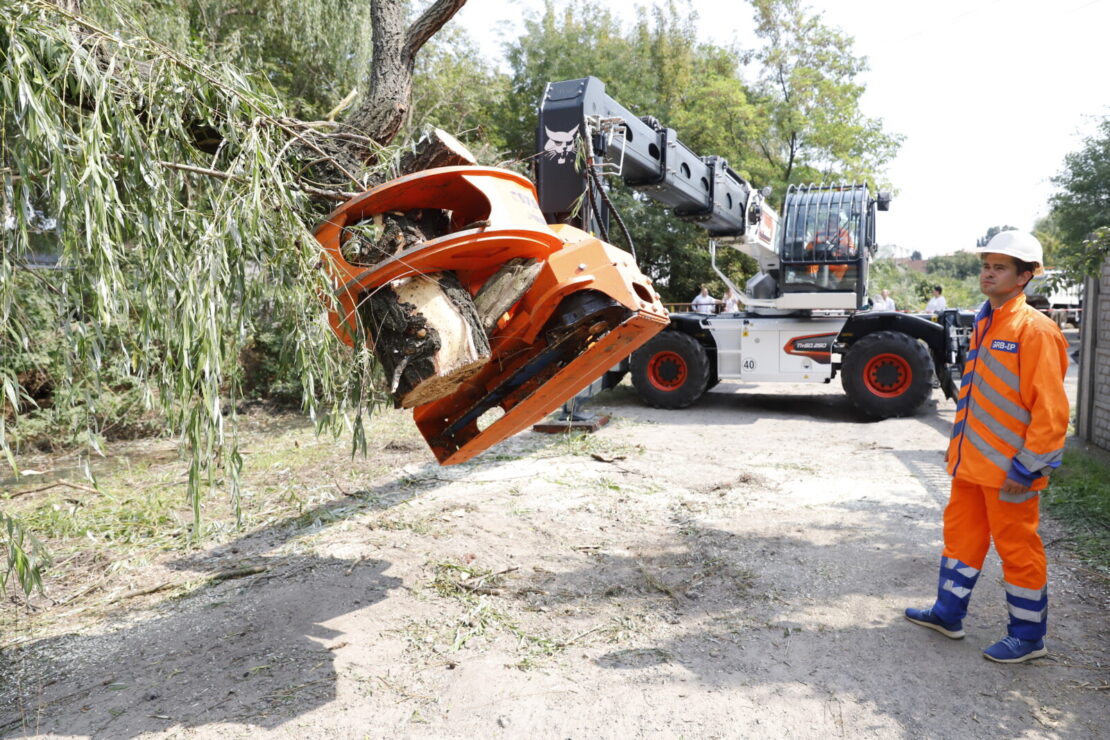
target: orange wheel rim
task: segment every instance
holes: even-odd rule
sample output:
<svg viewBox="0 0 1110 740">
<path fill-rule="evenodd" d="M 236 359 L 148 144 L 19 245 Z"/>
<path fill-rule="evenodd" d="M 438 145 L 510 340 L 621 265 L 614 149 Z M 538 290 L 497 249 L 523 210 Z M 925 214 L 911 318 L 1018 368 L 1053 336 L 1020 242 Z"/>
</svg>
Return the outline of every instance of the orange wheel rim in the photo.
<svg viewBox="0 0 1110 740">
<path fill-rule="evenodd" d="M 672 351 L 662 351 L 651 357 L 648 366 L 648 379 L 656 389 L 667 392 L 676 390 L 682 386 L 686 380 L 688 373 L 687 361 L 680 355 Z"/>
<path fill-rule="evenodd" d="M 876 356 L 869 361 L 863 370 L 863 379 L 868 391 L 877 396 L 891 398 L 905 393 L 912 383 L 913 377 L 912 369 L 904 357 L 890 353 L 884 353 Z"/>
</svg>

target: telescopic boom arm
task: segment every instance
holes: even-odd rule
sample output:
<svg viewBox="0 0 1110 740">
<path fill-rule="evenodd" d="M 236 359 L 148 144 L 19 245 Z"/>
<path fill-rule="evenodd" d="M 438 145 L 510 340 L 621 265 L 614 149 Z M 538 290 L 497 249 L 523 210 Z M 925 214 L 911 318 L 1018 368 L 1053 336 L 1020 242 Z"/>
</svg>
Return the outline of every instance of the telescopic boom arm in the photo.
<svg viewBox="0 0 1110 740">
<path fill-rule="evenodd" d="M 764 246 L 770 247 L 776 216 L 762 203 L 767 194 L 758 191 L 728 166 L 727 160 L 717 156 L 701 157 L 679 141 L 673 129 L 663 127 L 653 118 L 635 116 L 605 93 L 605 84 L 593 76 L 548 84 L 539 108 L 537 184 L 541 210 L 550 223 L 568 222 L 605 233 L 607 216 L 602 208 L 600 225 L 591 209 L 579 209 L 582 215 L 573 216 L 583 194 L 597 188 L 589 176 L 589 168 L 596 168 L 607 174 L 620 174 L 626 185 L 671 208 L 678 218 L 695 222 L 714 237 L 748 237 L 748 242 L 761 233 Z M 578 138 L 589 136 L 594 154 L 606 164 L 576 162 Z M 768 210 L 771 218 L 762 218 Z"/>
</svg>

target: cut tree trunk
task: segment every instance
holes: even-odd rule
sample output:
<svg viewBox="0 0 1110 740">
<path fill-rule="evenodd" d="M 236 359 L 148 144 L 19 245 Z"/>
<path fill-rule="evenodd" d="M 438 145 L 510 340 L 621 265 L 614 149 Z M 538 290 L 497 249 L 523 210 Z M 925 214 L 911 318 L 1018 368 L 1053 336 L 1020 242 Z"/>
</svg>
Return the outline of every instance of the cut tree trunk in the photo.
<svg viewBox="0 0 1110 740">
<path fill-rule="evenodd" d="M 500 317 L 513 306 L 530 287 L 542 268 L 542 263 L 536 259 L 516 258 L 508 261 L 482 285 L 474 298 L 474 303 L 482 325 L 487 335 L 493 332 Z"/>
<path fill-rule="evenodd" d="M 437 128 L 420 140 L 413 150 L 402 155 L 399 164 L 399 168 L 402 174 L 408 174 L 427 169 L 451 166 L 475 165 L 477 160 L 467 147 L 449 133 Z"/>
<path fill-rule="evenodd" d="M 397 408 L 410 408 L 444 398 L 488 363 L 490 353 L 487 332 L 471 297 L 453 273 L 446 272 L 396 280 L 370 294 L 360 310 L 377 358 L 385 370 L 391 395 Z M 344 255 L 350 263 L 370 266 L 450 232 L 450 213 L 431 207 L 402 213 L 385 213 L 349 228 L 350 235 L 344 245 Z M 476 164 L 475 158 L 463 144 L 446 132 L 436 128 L 398 162 L 403 175 L 432 168 Z"/>
<path fill-rule="evenodd" d="M 393 281 L 370 294 L 360 308 L 361 317 L 370 335 L 375 355 L 384 368 L 395 405 L 400 408 L 410 408 L 444 398 L 480 370 L 490 359 L 490 347 L 469 294 L 452 271 L 430 276 L 415 276 Z"/>
<path fill-rule="evenodd" d="M 344 258 L 351 264 L 371 266 L 427 241 L 447 234 L 450 229 L 449 215 L 441 209 L 418 209 L 403 213 L 397 212 L 380 214 L 352 226 L 346 227 L 342 247 Z"/>
</svg>

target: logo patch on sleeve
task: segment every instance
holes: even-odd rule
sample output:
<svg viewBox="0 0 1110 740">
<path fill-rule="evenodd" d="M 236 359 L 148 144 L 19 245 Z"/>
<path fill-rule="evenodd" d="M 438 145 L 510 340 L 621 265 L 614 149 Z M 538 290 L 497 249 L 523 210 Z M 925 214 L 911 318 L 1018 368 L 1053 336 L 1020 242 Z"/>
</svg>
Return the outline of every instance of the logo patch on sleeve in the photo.
<svg viewBox="0 0 1110 740">
<path fill-rule="evenodd" d="M 993 350 L 997 350 L 1012 353 L 1016 353 L 1020 343 L 998 339 L 993 341 L 990 348 Z"/>
</svg>

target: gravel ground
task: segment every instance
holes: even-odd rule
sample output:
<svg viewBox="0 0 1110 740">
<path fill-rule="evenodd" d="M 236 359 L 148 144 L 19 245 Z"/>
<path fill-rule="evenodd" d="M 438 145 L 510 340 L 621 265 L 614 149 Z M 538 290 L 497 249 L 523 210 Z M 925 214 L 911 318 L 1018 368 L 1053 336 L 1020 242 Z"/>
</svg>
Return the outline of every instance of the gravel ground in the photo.
<svg viewBox="0 0 1110 740">
<path fill-rule="evenodd" d="M 205 573 L 230 564 L 259 572 L 215 583 L 184 598 L 152 600 L 64 633 L 18 642 L 0 653 L 0 733 L 6 736 L 195 737 L 742 737 L 1104 737 L 1110 710 L 1110 628 L 1106 582 L 1071 559 L 1051 521 L 1043 526 L 1050 562 L 1051 615 L 1048 658 L 1018 667 L 989 663 L 979 651 L 1004 633 L 1005 611 L 1000 568 L 992 552 L 974 596 L 965 640 L 953 641 L 904 621 L 902 608 L 932 602 L 948 481 L 941 459 L 955 407 L 939 395 L 916 417 L 870 423 L 854 413 L 838 386 L 721 385 L 690 410 L 663 411 L 641 407 L 627 387 L 597 398 L 593 407 L 614 417 L 609 425 L 585 439 L 524 433 L 463 467 L 439 468 L 419 443 L 393 444 L 397 468 L 320 507 L 311 526 L 264 529 L 217 548 L 156 564 L 167 571 Z"/>
</svg>

